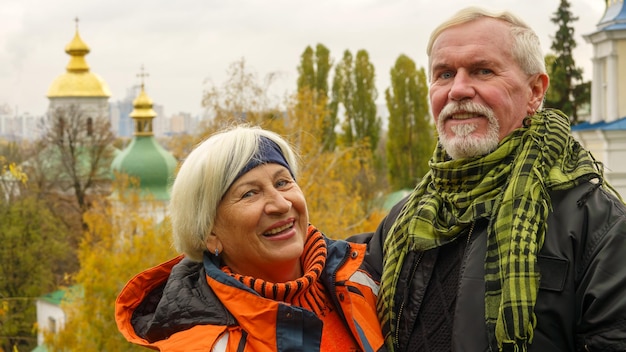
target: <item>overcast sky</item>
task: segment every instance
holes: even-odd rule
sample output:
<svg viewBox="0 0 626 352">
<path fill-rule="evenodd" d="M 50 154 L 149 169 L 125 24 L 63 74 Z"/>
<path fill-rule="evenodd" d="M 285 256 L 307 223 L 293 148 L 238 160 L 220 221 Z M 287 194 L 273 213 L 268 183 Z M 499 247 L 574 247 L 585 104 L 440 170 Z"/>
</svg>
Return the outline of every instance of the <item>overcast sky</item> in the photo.
<svg viewBox="0 0 626 352">
<path fill-rule="evenodd" d="M 219 86 L 224 83 L 228 66 L 244 57 L 248 68 L 257 74 L 260 80 L 270 73 L 276 73 L 278 77 L 272 86 L 272 96 L 280 96 L 295 89 L 300 55 L 307 45 L 323 44 L 330 49 L 332 58 L 337 62 L 347 48 L 354 54 L 361 49 L 366 49 L 375 68 L 379 102 L 384 102 L 384 91 L 389 85 L 389 71 L 400 54 L 409 55 L 419 67 L 426 67 L 425 45 L 432 29 L 458 9 L 471 4 L 498 10 L 507 9 L 519 15 L 538 32 L 545 52 L 549 49 L 556 27 L 549 19 L 559 6 L 560 0 L 479 0 L 472 2 L 464 0 L 170 0 L 0 0 L 0 105 L 8 104 L 11 108 L 37 115 L 44 114 L 48 104 L 46 93 L 54 79 L 64 73 L 69 57 L 63 50 L 73 37 L 76 25 L 74 18 L 79 17 L 79 34 L 92 51 L 85 57 L 92 71 L 105 80 L 112 94 L 110 102 L 124 99 L 129 88 L 141 82 L 137 76 L 142 64 L 149 75 L 145 81 L 147 93 L 156 104 L 164 105 L 166 116 L 179 112 L 201 113 L 201 93 L 213 85 Z M 570 0 L 572 12 L 580 18 L 575 24 L 575 38 L 578 44 L 575 54 L 576 64 L 583 68 L 586 80 L 591 78 L 591 45 L 585 42 L 582 35 L 594 32 L 605 10 L 605 0 Z"/>
</svg>

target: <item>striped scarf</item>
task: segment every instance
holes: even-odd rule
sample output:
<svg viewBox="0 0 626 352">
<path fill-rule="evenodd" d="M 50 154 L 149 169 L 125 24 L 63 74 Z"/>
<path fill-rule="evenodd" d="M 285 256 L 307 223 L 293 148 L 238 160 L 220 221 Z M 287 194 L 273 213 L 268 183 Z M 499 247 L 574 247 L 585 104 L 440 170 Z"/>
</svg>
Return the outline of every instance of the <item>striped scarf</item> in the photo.
<svg viewBox="0 0 626 352">
<path fill-rule="evenodd" d="M 524 120 L 524 126 L 505 138 L 494 152 L 482 157 L 460 160 L 446 160 L 445 151 L 438 145 L 430 162 L 430 171 L 413 191 L 386 239 L 384 249 L 382 283 L 377 305 L 388 345 L 392 351 L 397 321 L 395 313 L 398 309 L 394 300 L 400 272 L 407 252 L 432 249 L 453 241 L 473 222 L 481 218 L 489 218 L 487 248 L 485 263 L 485 318 L 490 341 L 496 341 L 500 350 L 525 351 L 532 341 L 536 320 L 534 313 L 540 275 L 536 257 L 543 244 L 548 214 L 551 208 L 550 190 L 568 189 L 592 179 L 602 180 L 602 175 L 593 158 L 571 135 L 567 116 L 556 110 L 544 110 Z"/>
<path fill-rule="evenodd" d="M 227 267 L 222 267 L 222 270 L 263 297 L 274 300 L 280 301 L 313 311 L 323 324 L 320 351 L 360 351 L 359 346 L 340 316 L 340 312 L 333 304 L 327 289 L 323 284 L 321 276 L 326 263 L 327 253 L 327 247 L 322 233 L 313 226 L 309 225 L 307 238 L 305 242 L 303 254 L 301 261 L 304 271 L 304 275 L 296 280 L 280 283 L 273 283 L 259 279 L 234 273 Z"/>
<path fill-rule="evenodd" d="M 332 305 L 329 301 L 326 290 L 320 279 L 323 270 L 326 262 L 327 248 L 322 233 L 318 231 L 314 226 L 309 225 L 308 232 L 301 261 L 304 271 L 304 275 L 296 280 L 279 283 L 274 283 L 259 279 L 234 273 L 230 268 L 226 266 L 222 267 L 222 270 L 240 282 L 254 290 L 263 297 L 274 300 L 281 301 L 312 310 L 319 316 L 326 315 L 328 310 L 332 309 Z"/>
</svg>

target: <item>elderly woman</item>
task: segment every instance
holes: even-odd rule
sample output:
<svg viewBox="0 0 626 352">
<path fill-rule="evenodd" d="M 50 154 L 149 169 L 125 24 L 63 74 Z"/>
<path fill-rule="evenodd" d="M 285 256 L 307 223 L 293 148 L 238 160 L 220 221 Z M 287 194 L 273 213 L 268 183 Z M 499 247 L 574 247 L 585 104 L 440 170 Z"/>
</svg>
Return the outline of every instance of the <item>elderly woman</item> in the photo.
<svg viewBox="0 0 626 352">
<path fill-rule="evenodd" d="M 199 145 L 183 163 L 172 188 L 170 208 L 175 246 L 183 255 L 138 274 L 123 289 L 116 302 L 116 319 L 119 330 L 129 342 L 163 351 L 378 351 L 384 348 L 375 308 L 378 285 L 358 269 L 364 257 L 365 247 L 359 244 L 330 240 L 309 223 L 306 201 L 296 181 L 297 171 L 296 157 L 287 143 L 277 134 L 255 127 L 239 126 L 214 135 Z"/>
</svg>

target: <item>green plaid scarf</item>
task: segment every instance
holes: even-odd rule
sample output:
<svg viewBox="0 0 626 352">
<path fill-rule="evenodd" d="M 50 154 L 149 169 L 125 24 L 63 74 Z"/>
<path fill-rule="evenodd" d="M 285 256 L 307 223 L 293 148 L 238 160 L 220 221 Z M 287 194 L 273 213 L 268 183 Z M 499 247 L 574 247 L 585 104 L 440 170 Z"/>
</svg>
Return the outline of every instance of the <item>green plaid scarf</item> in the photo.
<svg viewBox="0 0 626 352">
<path fill-rule="evenodd" d="M 454 240 L 476 220 L 482 218 L 489 218 L 487 251 L 485 262 L 485 314 L 487 329 L 491 341 L 496 341 L 500 350 L 526 351 L 532 341 L 536 318 L 533 312 L 540 278 L 536 255 L 542 247 L 546 228 L 546 219 L 551 208 L 551 200 L 547 191 L 566 189 L 595 178 L 602 180 L 602 175 L 593 158 L 571 135 L 568 117 L 556 110 L 543 110 L 525 120 L 524 125 L 503 140 L 495 151 L 483 157 L 460 160 L 446 160 L 445 151 L 438 145 L 430 162 L 430 170 L 412 193 L 384 243 L 383 271 L 378 307 L 388 346 L 393 350 L 393 337 L 396 332 L 395 297 L 398 277 L 407 251 L 423 251 L 441 246 Z"/>
</svg>

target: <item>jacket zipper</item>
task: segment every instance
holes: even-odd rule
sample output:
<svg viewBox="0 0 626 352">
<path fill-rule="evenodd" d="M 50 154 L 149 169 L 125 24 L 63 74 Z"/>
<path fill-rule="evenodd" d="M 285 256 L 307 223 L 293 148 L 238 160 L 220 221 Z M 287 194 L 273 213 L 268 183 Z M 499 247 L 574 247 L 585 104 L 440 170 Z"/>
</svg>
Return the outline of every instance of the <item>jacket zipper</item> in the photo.
<svg viewBox="0 0 626 352">
<path fill-rule="evenodd" d="M 399 309 L 398 314 L 396 321 L 394 341 L 394 345 L 399 348 L 399 327 L 401 319 L 405 305 L 406 299 L 403 299 L 402 303 Z M 411 274 L 406 282 L 411 282 L 413 278 L 419 264 L 423 256 L 424 252 L 420 252 L 420 253 L 412 269 Z M 467 250 L 470 243 L 470 240 L 474 230 L 475 225 L 475 221 L 471 223 L 470 230 L 467 239 L 465 251 L 467 255 Z"/>
<path fill-rule="evenodd" d="M 399 327 L 404 308 L 406 300 L 406 296 L 402 302 L 401 306 L 400 306 L 396 320 L 395 332 L 394 341 L 394 345 L 399 348 Z M 411 273 L 407 282 L 411 282 L 422 258 L 424 253 L 425 252 L 420 252 L 420 253 L 412 268 Z"/>
</svg>

